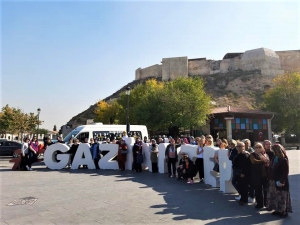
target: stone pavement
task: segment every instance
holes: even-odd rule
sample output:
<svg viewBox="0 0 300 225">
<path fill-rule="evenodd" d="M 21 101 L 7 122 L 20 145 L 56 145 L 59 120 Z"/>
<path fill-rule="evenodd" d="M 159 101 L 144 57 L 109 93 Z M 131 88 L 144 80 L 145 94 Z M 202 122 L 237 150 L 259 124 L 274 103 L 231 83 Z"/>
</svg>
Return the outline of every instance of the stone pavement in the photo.
<svg viewBox="0 0 300 225">
<path fill-rule="evenodd" d="M 232 225 L 249 224 L 289 224 L 294 225 L 299 224 L 300 218 L 299 190 L 300 156 L 300 151 L 290 150 L 288 154 L 290 161 L 290 177 L 292 201 L 294 213 L 290 214 L 288 218 L 283 219 L 279 217 L 270 215 L 266 210 L 255 210 L 254 205 L 240 206 L 234 201 L 234 195 L 221 193 L 218 189 L 210 188 L 200 183 L 189 185 L 182 181 L 172 178 L 168 178 L 166 174 L 153 174 L 149 172 L 135 173 L 131 171 L 95 170 L 82 169 L 73 171 L 66 169 L 59 171 L 50 171 L 43 165 L 34 166 L 35 171 L 11 171 L 9 167 L 8 158 L 0 160 L 1 192 L 1 212 L 0 225 L 27 224 L 111 224 L 202 224 L 219 225 L 228 224 Z M 29 197 L 38 199 L 34 204 L 7 206 L 14 200 Z"/>
</svg>

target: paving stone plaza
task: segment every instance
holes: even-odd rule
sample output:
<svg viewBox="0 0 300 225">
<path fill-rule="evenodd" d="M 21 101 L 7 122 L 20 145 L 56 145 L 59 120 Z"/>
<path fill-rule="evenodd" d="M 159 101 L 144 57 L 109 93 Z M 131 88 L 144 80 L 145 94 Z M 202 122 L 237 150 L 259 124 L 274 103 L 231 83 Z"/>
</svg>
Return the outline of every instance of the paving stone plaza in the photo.
<svg viewBox="0 0 300 225">
<path fill-rule="evenodd" d="M 117 224 L 202 224 L 219 225 L 228 224 L 232 225 L 249 224 L 270 224 L 274 225 L 285 224 L 295 225 L 300 223 L 300 197 L 299 193 L 300 187 L 299 179 L 300 175 L 300 151 L 294 150 L 287 151 L 290 161 L 290 181 L 293 213 L 284 219 L 272 215 L 266 210 L 256 210 L 253 204 L 246 206 L 239 206 L 234 199 L 235 195 L 221 193 L 218 189 L 207 187 L 203 184 L 197 182 L 193 185 L 186 184 L 183 180 L 179 181 L 164 174 L 153 174 L 147 171 L 136 173 L 132 171 L 96 170 L 81 169 L 77 170 L 64 169 L 59 171 L 52 171 L 46 168 L 42 163 L 33 167 L 35 171 L 11 171 L 12 164 L 8 163 L 9 158 L 1 158 L 0 164 L 1 188 L 1 214 L 0 225 L 27 224 Z"/>
</svg>

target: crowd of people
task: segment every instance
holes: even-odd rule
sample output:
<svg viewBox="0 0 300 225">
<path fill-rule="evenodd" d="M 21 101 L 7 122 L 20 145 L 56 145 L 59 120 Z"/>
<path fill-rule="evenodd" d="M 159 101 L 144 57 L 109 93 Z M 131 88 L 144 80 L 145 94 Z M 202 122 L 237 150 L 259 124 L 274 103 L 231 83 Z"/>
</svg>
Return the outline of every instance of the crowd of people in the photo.
<svg viewBox="0 0 300 225">
<path fill-rule="evenodd" d="M 232 162 L 232 184 L 240 196 L 235 198 L 241 206 L 257 201 L 255 208 L 260 209 L 266 207 L 267 210 L 272 211 L 271 215 L 277 215 L 285 217 L 292 212 L 292 208 L 289 187 L 289 161 L 284 147 L 277 143 L 272 145 L 271 141 L 266 140 L 262 143 L 256 143 L 252 149 L 250 140 L 246 139 L 241 141 L 221 139 L 217 139 L 216 146 L 220 148 L 214 153 L 215 166 L 211 169 L 217 173 L 219 172 L 219 152 L 223 150 L 228 150 L 228 157 Z M 135 142 L 132 149 L 133 159 L 132 170 L 142 173 L 143 151 L 149 151 L 152 165 L 152 173 L 158 173 L 158 144 L 168 142 L 165 152 L 165 160 L 168 170 L 168 174 L 170 178 L 185 179 L 188 184 L 194 184 L 194 179 L 198 172 L 200 180 L 200 183 L 204 183 L 204 164 L 203 160 L 204 152 L 204 146 L 215 147 L 212 135 L 205 135 L 207 136 L 185 138 L 159 137 L 150 141 L 146 137 L 142 140 L 138 137 L 135 138 Z M 22 165 L 27 170 L 32 170 L 31 166 L 37 159 L 39 149 L 39 145 L 36 136 L 31 139 L 25 138 L 22 148 Z M 127 136 L 124 131 L 123 138 L 117 141 L 106 140 L 106 144 L 114 143 L 118 145 L 118 153 L 116 157 L 120 171 L 124 171 L 128 151 L 128 147 L 124 140 Z M 89 140 L 86 138 L 83 143 L 89 143 L 91 154 L 97 169 L 99 169 L 98 162 L 103 152 L 100 150 L 98 138 L 92 138 Z M 180 152 L 180 158 L 177 154 L 177 148 L 186 144 L 197 145 L 195 163 L 185 152 Z M 68 166 L 70 168 L 73 161 L 80 142 L 77 138 L 71 138 L 67 144 L 70 148 L 68 152 L 71 156 Z M 53 144 L 49 137 L 44 143 L 44 149 Z M 143 143 L 149 143 L 149 148 L 143 150 Z M 59 137 L 57 143 L 64 143 Z"/>
</svg>

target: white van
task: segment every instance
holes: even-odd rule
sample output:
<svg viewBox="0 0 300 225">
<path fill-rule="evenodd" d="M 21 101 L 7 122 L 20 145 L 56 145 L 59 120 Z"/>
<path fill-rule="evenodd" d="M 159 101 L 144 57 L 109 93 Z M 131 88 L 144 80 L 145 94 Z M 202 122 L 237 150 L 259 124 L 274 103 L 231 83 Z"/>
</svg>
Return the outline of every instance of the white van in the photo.
<svg viewBox="0 0 300 225">
<path fill-rule="evenodd" d="M 84 138 L 89 138 L 88 139 L 97 137 L 99 139 L 99 143 L 107 140 L 105 139 L 110 138 L 111 142 L 114 139 L 118 140 L 123 137 L 122 136 L 123 132 L 126 131 L 126 125 L 114 125 L 99 123 L 94 123 L 94 124 L 79 126 L 72 131 L 65 137 L 63 141 L 67 143 L 71 137 L 75 137 L 75 138 L 79 139 L 80 142 L 84 142 Z M 143 125 L 130 125 L 130 131 L 128 135 L 130 137 L 140 137 L 142 140 L 145 135 L 148 139 L 148 134 L 147 127 Z"/>
</svg>

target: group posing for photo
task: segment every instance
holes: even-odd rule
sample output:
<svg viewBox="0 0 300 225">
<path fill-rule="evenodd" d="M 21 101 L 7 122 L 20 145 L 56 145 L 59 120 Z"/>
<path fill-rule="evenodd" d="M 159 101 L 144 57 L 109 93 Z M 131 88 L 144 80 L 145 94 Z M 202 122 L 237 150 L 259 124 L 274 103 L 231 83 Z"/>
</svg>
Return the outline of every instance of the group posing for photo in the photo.
<svg viewBox="0 0 300 225">
<path fill-rule="evenodd" d="M 219 173 L 219 160 L 218 156 L 220 151 L 227 150 L 228 157 L 232 162 L 232 184 L 240 196 L 235 198 L 240 206 L 256 202 L 255 208 L 260 209 L 265 208 L 269 211 L 274 211 L 270 214 L 283 217 L 287 217 L 288 213 L 292 213 L 291 197 L 290 197 L 288 176 L 289 172 L 289 161 L 284 147 L 279 144 L 272 145 L 271 141 L 266 140 L 262 143 L 256 143 L 253 150 L 249 138 L 242 141 L 229 140 L 229 142 L 225 139 L 218 139 L 216 144 L 219 149 L 215 153 L 214 159 L 216 164 L 212 170 Z M 175 139 L 169 136 L 169 143 L 166 148 L 165 153 L 165 160 L 168 170 L 169 178 L 186 179 L 188 184 L 194 184 L 194 178 L 199 174 L 200 183 L 204 183 L 204 164 L 203 159 L 205 146 L 214 147 L 213 137 L 209 135 L 194 138 L 191 136 L 190 141 L 179 138 Z M 37 161 L 39 146 L 36 135 L 31 140 L 26 137 L 22 146 L 21 153 L 22 156 L 21 167 L 30 171 L 33 163 Z M 149 143 L 146 136 L 143 141 L 137 136 L 132 149 L 133 157 L 132 170 L 138 172 L 142 172 L 143 154 L 143 143 Z M 106 143 L 114 143 L 118 144 L 118 151 L 116 159 L 118 163 L 120 171 L 124 171 L 127 157 L 128 147 L 124 140 L 125 134 L 122 139 Z M 158 143 L 165 143 L 164 139 L 159 137 L 158 141 L 152 139 L 146 151 L 150 151 L 150 158 L 152 165 L 152 173 L 158 173 Z M 89 144 L 92 157 L 94 161 L 96 169 L 99 169 L 98 162 L 101 157 L 101 152 L 98 138 L 91 138 L 90 141 L 86 138 L 83 142 Z M 180 153 L 181 157 L 178 163 L 177 148 L 184 144 L 188 144 L 197 145 L 195 162 L 184 152 Z M 73 161 L 80 142 L 75 138 L 71 138 L 67 144 L 70 148 L 68 152 L 71 156 L 68 166 L 70 168 Z M 53 144 L 49 137 L 44 144 L 44 149 Z M 59 138 L 57 143 L 64 143 Z M 87 165 L 82 165 L 84 169 Z"/>
</svg>

